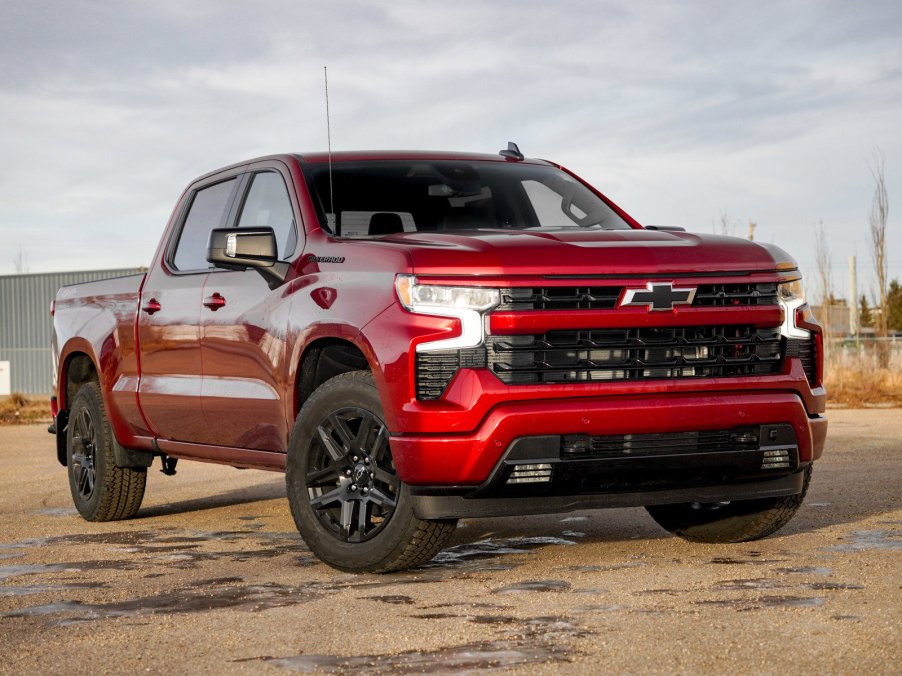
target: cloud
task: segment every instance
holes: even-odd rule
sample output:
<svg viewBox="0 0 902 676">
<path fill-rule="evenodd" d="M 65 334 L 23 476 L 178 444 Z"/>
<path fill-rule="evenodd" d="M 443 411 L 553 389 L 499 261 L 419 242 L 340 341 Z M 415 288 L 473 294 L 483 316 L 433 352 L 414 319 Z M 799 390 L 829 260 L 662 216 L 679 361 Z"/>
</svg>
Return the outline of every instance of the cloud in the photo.
<svg viewBox="0 0 902 676">
<path fill-rule="evenodd" d="M 865 228 L 872 184 L 864 161 L 875 142 L 886 151 L 890 202 L 902 196 L 902 40 L 902 7 L 897 3 L 798 2 L 731 6 L 710 2 L 332 2 L 183 2 L 109 3 L 6 3 L 0 35 L 0 202 L 0 273 L 10 273 L 19 244 L 27 253 L 32 271 L 147 264 L 180 190 L 195 176 L 234 161 L 276 151 L 319 150 L 326 146 L 321 66 L 329 65 L 333 139 L 335 148 L 427 148 L 492 152 L 516 139 L 527 154 L 561 161 L 594 183 L 645 223 L 680 224 L 705 231 L 724 209 L 736 220 L 757 220 L 759 238 L 780 243 L 811 268 L 813 225 L 822 219 L 840 272 L 847 252 L 866 258 Z M 902 259 L 902 239 L 891 221 L 890 264 Z"/>
</svg>

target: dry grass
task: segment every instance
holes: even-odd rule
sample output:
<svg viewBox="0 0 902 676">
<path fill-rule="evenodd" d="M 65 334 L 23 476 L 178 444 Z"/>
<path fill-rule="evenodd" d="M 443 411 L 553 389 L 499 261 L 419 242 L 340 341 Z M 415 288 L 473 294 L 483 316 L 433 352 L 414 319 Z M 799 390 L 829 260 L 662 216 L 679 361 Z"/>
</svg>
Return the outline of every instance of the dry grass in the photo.
<svg viewBox="0 0 902 676">
<path fill-rule="evenodd" d="M 883 405 L 902 406 L 902 371 L 886 369 L 878 369 L 866 363 L 827 366 L 825 384 L 828 394 L 828 403 L 839 404 L 851 407 L 858 407 L 878 404 Z"/>
<path fill-rule="evenodd" d="M 52 419 L 49 408 L 49 402 L 47 397 L 39 397 L 31 398 L 17 392 L 7 397 L 0 398 L 0 425 L 26 424 L 40 422 L 50 422 Z"/>
</svg>

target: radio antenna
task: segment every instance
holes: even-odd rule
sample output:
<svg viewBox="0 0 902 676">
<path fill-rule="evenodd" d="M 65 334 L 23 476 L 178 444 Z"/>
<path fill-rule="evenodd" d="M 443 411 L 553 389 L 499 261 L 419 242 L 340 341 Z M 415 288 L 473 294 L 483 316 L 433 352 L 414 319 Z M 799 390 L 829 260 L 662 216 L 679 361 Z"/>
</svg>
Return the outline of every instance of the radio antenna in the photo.
<svg viewBox="0 0 902 676">
<path fill-rule="evenodd" d="M 325 101 L 326 105 L 327 133 L 328 159 L 329 192 L 330 204 L 330 208 L 333 218 L 333 226 L 336 235 L 339 235 L 338 217 L 335 212 L 334 203 L 331 142 L 331 135 L 329 101 L 328 82 L 327 67 L 324 66 Z"/>
</svg>

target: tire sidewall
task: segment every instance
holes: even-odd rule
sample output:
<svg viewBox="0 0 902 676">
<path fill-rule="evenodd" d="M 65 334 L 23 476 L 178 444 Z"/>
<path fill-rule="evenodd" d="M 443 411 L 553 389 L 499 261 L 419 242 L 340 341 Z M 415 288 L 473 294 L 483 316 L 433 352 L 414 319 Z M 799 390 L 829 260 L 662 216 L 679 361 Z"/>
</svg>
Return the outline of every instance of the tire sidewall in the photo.
<svg viewBox="0 0 902 676">
<path fill-rule="evenodd" d="M 69 484 L 74 504 L 78 512 L 87 520 L 93 520 L 99 511 L 106 485 L 105 477 L 108 473 L 112 454 L 111 441 L 104 409 L 98 386 L 94 383 L 87 383 L 79 389 L 74 400 L 69 419 L 66 447 Z M 91 416 L 95 428 L 96 444 L 94 451 L 95 483 L 93 491 L 89 499 L 83 498 L 78 490 L 73 462 L 74 422 L 79 413 L 86 408 Z"/>
<path fill-rule="evenodd" d="M 392 556 L 407 543 L 415 520 L 407 486 L 402 483 L 397 498 L 397 503 L 389 521 L 380 532 L 370 539 L 357 543 L 342 542 L 320 522 L 310 504 L 306 483 L 312 445 L 318 424 L 330 413 L 338 409 L 354 407 L 366 410 L 374 414 L 384 423 L 383 409 L 371 375 L 363 372 L 351 372 L 329 379 L 315 391 L 301 409 L 290 439 L 286 467 L 286 484 L 289 503 L 294 520 L 305 542 L 318 557 L 337 568 L 348 570 L 360 570 L 375 567 Z"/>
</svg>

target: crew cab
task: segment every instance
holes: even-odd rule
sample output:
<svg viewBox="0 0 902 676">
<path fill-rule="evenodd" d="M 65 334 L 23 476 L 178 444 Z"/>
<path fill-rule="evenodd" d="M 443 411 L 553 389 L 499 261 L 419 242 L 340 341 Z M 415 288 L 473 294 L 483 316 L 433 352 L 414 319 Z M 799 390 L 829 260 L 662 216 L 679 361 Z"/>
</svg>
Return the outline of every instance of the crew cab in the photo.
<svg viewBox="0 0 902 676">
<path fill-rule="evenodd" d="M 686 232 L 679 228 L 644 227 L 595 188 L 554 162 L 526 159 L 513 144 L 497 155 L 404 151 L 283 154 L 238 163 L 194 179 L 178 201 L 146 274 L 60 288 L 54 303 L 55 394 L 52 401 L 58 460 L 67 467 L 71 492 L 80 515 L 94 521 L 129 518 L 140 509 L 148 469 L 156 458 L 165 474 L 174 474 L 179 459 L 285 472 L 289 506 L 302 537 L 323 561 L 342 570 L 383 572 L 412 567 L 429 560 L 448 542 L 458 518 L 533 514 L 605 507 L 644 506 L 660 526 L 692 542 L 739 542 L 767 536 L 786 524 L 801 504 L 826 437 L 821 331 L 804 299 L 797 263 L 779 247 L 735 238 Z"/>
</svg>

